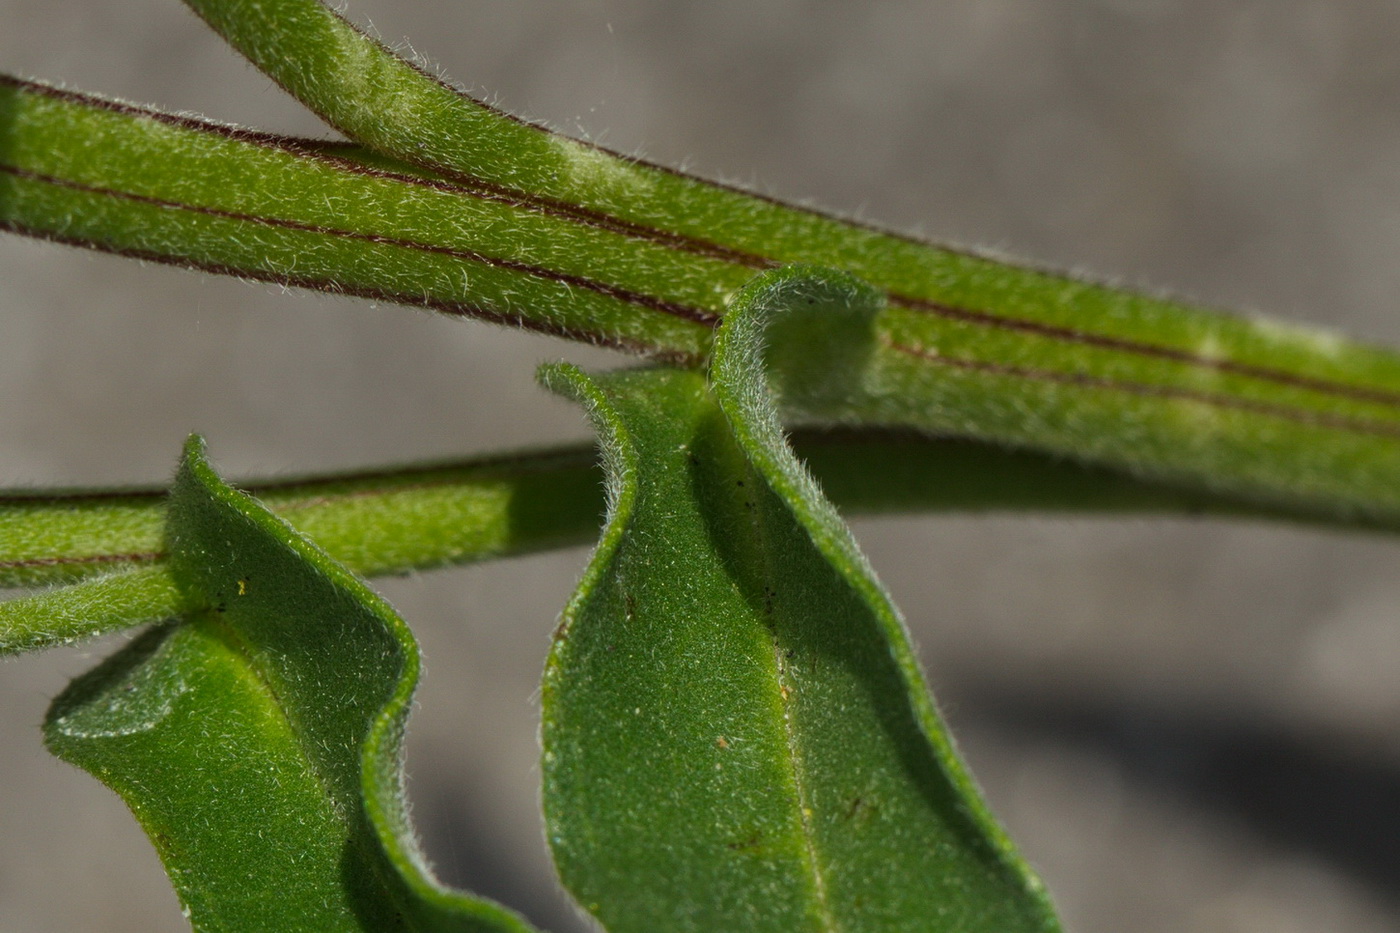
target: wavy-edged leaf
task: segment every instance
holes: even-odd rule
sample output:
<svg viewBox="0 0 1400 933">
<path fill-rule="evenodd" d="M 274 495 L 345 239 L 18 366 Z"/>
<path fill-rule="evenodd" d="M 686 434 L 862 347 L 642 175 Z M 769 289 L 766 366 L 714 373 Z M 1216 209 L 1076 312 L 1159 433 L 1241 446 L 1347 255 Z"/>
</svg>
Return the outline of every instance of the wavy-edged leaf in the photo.
<svg viewBox="0 0 1400 933">
<path fill-rule="evenodd" d="M 775 308 L 807 304 L 856 326 L 873 311 L 868 292 L 849 279 L 786 273 L 762 284 L 728 316 L 713 366 L 714 389 L 697 373 L 646 369 L 591 378 L 568 366 L 546 370 L 547 384 L 582 401 L 599 431 L 609 478 L 610 511 L 601 541 L 556 634 L 543 685 L 544 801 L 550 842 L 565 886 L 611 931 L 1047 931 L 1059 928 L 1041 888 L 986 810 L 937 718 L 898 616 L 839 519 L 785 445 L 761 365 L 762 332 Z M 846 352 L 840 343 L 806 348 L 821 355 Z"/>
<path fill-rule="evenodd" d="M 72 685 L 54 702 L 45 724 L 46 741 L 54 754 L 91 772 L 123 797 L 153 841 L 195 930 L 433 931 L 527 933 L 528 925 L 501 906 L 441 888 L 427 871 L 409 829 L 403 796 L 401 738 L 419 668 L 416 645 L 402 620 L 358 579 L 249 497 L 225 485 L 207 465 L 198 439 L 190 444 L 173 490 L 167 529 L 174 578 L 190 608 L 181 622 L 153 629 Z"/>
</svg>

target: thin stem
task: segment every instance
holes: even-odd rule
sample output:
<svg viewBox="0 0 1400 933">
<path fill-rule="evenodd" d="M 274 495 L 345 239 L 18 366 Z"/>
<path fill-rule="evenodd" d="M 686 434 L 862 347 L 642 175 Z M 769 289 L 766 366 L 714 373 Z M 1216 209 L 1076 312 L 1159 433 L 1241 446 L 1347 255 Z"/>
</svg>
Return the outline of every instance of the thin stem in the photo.
<svg viewBox="0 0 1400 933">
<path fill-rule="evenodd" d="M 431 464 L 273 481 L 250 480 L 242 486 L 360 575 L 387 574 L 586 544 L 595 538 L 603 508 L 602 476 L 590 445 Z M 833 501 L 849 514 L 1027 512 L 1081 515 L 1178 514 L 1251 517 L 1317 522 L 1328 518 L 1299 509 L 1270 509 L 1236 498 L 1139 480 L 1123 474 L 974 442 L 896 432 L 842 429 L 796 431 L 791 440 Z M 77 581 L 164 562 L 165 491 L 156 489 L 26 491 L 0 493 L 0 587 L 25 587 Z"/>
</svg>

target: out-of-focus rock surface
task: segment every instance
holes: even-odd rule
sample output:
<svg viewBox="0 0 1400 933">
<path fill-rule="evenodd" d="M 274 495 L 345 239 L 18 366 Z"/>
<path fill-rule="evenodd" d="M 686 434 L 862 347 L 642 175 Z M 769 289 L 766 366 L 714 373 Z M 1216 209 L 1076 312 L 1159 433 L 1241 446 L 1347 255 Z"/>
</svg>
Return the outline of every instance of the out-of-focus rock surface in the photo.
<svg viewBox="0 0 1400 933">
<path fill-rule="evenodd" d="M 353 0 L 349 11 L 440 63 L 449 76 L 512 109 L 655 159 L 900 227 L 1400 345 L 1400 6 L 1375 0 L 1349 3 L 1119 0 L 686 3 L 679 0 L 414 4 Z M 1070 928 L 1081 933 L 1380 931 L 1400 928 L 1400 549 L 1383 538 L 1217 523 L 908 518 L 860 523 L 859 534 L 909 617 L 936 688 L 993 803 L 1057 894 Z M 533 387 L 533 364 L 562 356 L 602 366 L 603 354 L 421 313 L 213 279 L 9 237 L 0 242 L 0 484 L 161 482 L 188 431 L 205 432 L 217 462 L 231 475 L 365 465 L 586 436 L 579 414 Z M 585 556 L 578 551 L 382 583 L 425 642 L 428 669 L 409 754 L 416 819 L 445 878 L 496 894 L 556 931 L 584 929 L 554 890 L 536 816 L 535 684 L 555 616 Z M 48 699 L 109 646 L 92 646 L 7 662 L 0 669 L 0 930 L 170 932 L 184 927 L 155 857 L 114 796 L 42 751 L 37 727 Z M 318 123 L 233 55 L 174 0 L 0 0 L 0 70 L 259 127 L 316 134 Z"/>
</svg>

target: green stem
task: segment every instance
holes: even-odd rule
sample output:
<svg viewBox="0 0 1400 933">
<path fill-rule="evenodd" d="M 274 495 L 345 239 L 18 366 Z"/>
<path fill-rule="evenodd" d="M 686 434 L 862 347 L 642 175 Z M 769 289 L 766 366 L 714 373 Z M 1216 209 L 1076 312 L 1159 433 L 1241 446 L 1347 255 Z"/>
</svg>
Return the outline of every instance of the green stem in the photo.
<svg viewBox="0 0 1400 933">
<path fill-rule="evenodd" d="M 603 506 L 602 476 L 590 445 L 437 464 L 274 481 L 251 480 L 242 486 L 356 572 L 365 575 L 396 573 L 586 544 L 595 538 Z M 872 430 L 800 431 L 790 439 L 832 500 L 849 514 L 1027 512 L 1074 515 L 1187 514 L 1327 522 L 1330 517 L 1300 509 L 1272 509 L 1195 489 L 1142 481 L 1123 474 L 969 441 Z M 166 493 L 156 489 L 32 490 L 0 494 L 0 587 L 33 587 L 103 578 L 116 571 L 163 566 Z"/>
<path fill-rule="evenodd" d="M 889 306 L 878 323 L 878 338 L 859 371 L 845 374 L 850 394 L 832 413 L 862 423 L 904 424 L 1013 442 L 1269 498 L 1315 498 L 1340 511 L 1394 512 L 1400 504 L 1400 358 L 1326 337 L 1238 320 L 1181 304 L 1014 266 L 790 206 L 619 155 L 511 118 L 400 59 L 317 0 L 186 0 L 231 44 L 333 126 L 374 150 L 436 171 L 575 209 L 583 222 L 602 223 L 680 252 L 721 257 L 756 271 L 791 262 L 830 266 L 857 275 L 884 292 Z"/>
<path fill-rule="evenodd" d="M 716 264 L 655 247 L 636 250 L 628 239 L 468 186 L 430 181 L 406 165 L 389 172 L 353 148 L 243 131 L 0 77 L 0 228 L 130 256 L 290 285 L 421 306 L 665 358 L 694 359 L 706 349 L 721 296 L 716 291 Z M 727 278 L 737 288 L 750 274 L 740 268 Z"/>
<path fill-rule="evenodd" d="M 1288 329 L 930 244 L 735 190 L 576 142 L 501 114 L 401 61 L 316 0 L 190 0 L 193 7 L 262 69 L 367 150 L 250 134 L 9 80 L 0 89 L 0 226 L 21 232 L 216 271 L 424 306 L 602 344 L 691 366 L 702 365 L 731 296 L 758 272 L 798 262 L 836 268 L 870 282 L 882 299 L 867 343 L 831 380 L 841 390 L 808 414 L 818 420 L 906 427 L 976 437 L 1279 505 L 1325 512 L 1340 521 L 1390 523 L 1400 512 L 1400 355 L 1325 335 Z"/>
</svg>

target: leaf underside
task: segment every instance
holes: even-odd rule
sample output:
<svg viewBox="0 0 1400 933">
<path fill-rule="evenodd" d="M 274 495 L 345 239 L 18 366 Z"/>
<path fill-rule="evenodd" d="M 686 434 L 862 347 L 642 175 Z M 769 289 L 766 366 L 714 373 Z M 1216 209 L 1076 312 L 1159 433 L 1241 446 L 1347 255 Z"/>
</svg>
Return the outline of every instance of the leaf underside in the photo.
<svg viewBox="0 0 1400 933">
<path fill-rule="evenodd" d="M 859 307 L 861 293 L 848 280 L 779 274 L 757 284 L 734 307 L 717 347 L 712 386 L 698 373 L 656 368 L 590 377 L 569 366 L 546 370 L 548 385 L 583 402 L 599 431 L 609 474 L 611 512 L 600 544 L 556 635 L 543 683 L 544 801 L 551 846 L 565 886 L 611 931 L 1058 930 L 1042 890 L 983 806 L 933 711 L 899 617 L 841 525 L 782 440 L 759 361 L 759 342 L 776 306 L 812 296 L 829 319 Z"/>
<path fill-rule="evenodd" d="M 441 888 L 427 873 L 407 825 L 402 788 L 402 730 L 419 670 L 416 645 L 400 618 L 358 580 L 251 498 L 226 486 L 203 460 L 201 443 L 193 441 L 172 491 L 167 529 L 171 571 L 189 609 L 179 622 L 153 628 L 68 689 L 54 701 L 45 724 L 46 742 L 55 755 L 92 773 L 124 798 L 155 845 L 195 930 L 438 931 L 526 932 L 525 922 L 494 904 Z"/>
</svg>

